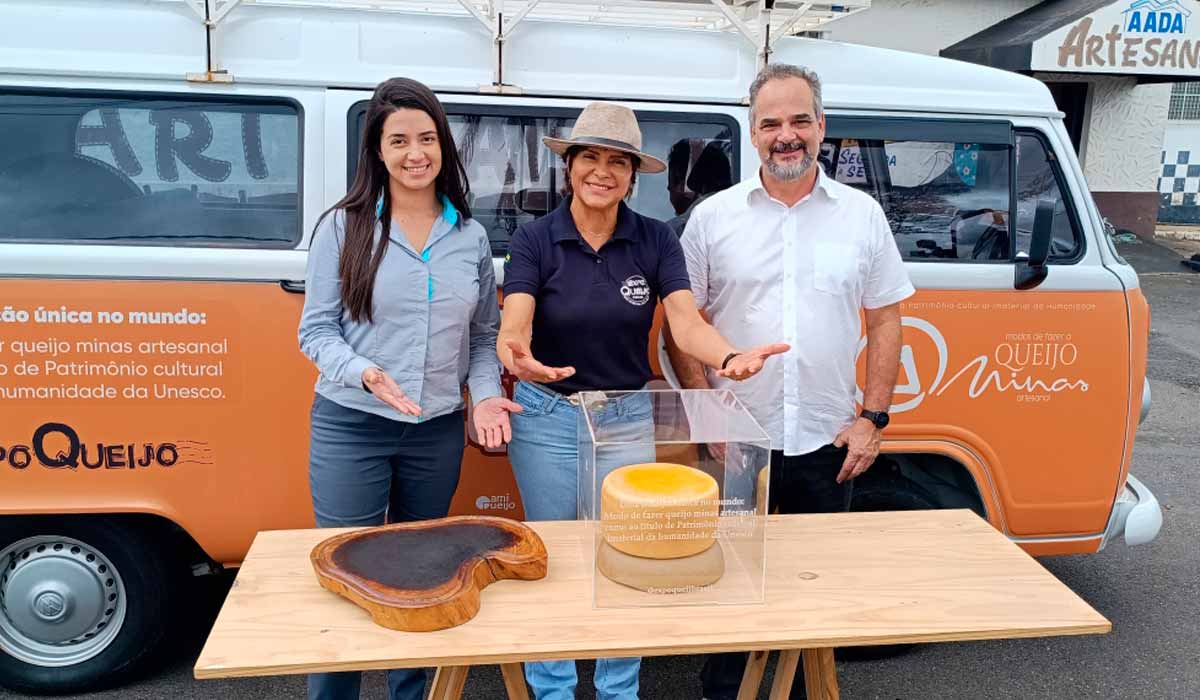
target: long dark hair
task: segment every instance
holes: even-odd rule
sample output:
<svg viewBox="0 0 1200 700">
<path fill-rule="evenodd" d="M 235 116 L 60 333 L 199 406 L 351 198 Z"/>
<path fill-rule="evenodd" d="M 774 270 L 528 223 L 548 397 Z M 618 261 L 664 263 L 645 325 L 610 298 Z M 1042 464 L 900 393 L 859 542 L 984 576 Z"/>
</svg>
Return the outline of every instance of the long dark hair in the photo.
<svg viewBox="0 0 1200 700">
<path fill-rule="evenodd" d="M 344 240 L 339 259 L 342 304 L 355 322 L 373 322 L 373 288 L 377 273 L 388 246 L 391 220 L 389 174 L 379 155 L 384 123 L 390 114 L 400 109 L 415 109 L 427 113 L 435 123 L 442 156 L 441 168 L 435 180 L 436 192 L 448 198 L 463 220 L 471 218 L 468 197 L 470 190 L 465 170 L 455 146 L 445 111 L 434 93 L 424 84 L 408 78 L 393 78 L 379 84 L 368 104 L 355 177 L 346 195 L 322 215 L 321 220 L 339 208 L 345 211 Z M 382 225 L 382 235 L 376 245 L 372 246 L 376 221 Z M 383 203 L 381 212 L 376 208 L 382 197 Z"/>
</svg>

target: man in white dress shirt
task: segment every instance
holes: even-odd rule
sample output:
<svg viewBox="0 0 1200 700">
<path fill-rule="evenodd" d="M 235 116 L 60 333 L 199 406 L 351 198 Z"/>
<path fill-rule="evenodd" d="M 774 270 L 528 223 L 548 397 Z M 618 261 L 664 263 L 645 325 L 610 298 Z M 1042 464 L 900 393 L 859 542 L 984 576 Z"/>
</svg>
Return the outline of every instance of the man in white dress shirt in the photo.
<svg viewBox="0 0 1200 700">
<path fill-rule="evenodd" d="M 751 138 L 763 165 L 755 175 L 705 200 L 694 210 L 681 240 L 696 301 L 718 331 L 736 347 L 753 347 L 782 340 L 792 349 L 749 381 L 733 382 L 707 374 L 701 365 L 676 349 L 668 336 L 668 351 L 677 377 L 685 388 L 729 388 L 765 428 L 772 440 L 770 508 L 785 513 L 846 511 L 850 505 L 852 479 L 866 471 L 877 458 L 898 371 L 901 342 L 900 302 L 914 293 L 882 208 L 872 197 L 829 178 L 816 161 L 826 130 L 819 77 L 809 70 L 785 64 L 771 64 L 758 75 L 750 89 Z M 711 655 L 702 673 L 704 696 L 710 700 L 735 700 L 746 658 L 744 653 Z M 867 369 L 862 411 L 856 410 L 855 360 L 862 331 L 860 312 L 865 319 Z M 797 678 L 791 697 L 802 698 L 804 683 Z"/>
</svg>

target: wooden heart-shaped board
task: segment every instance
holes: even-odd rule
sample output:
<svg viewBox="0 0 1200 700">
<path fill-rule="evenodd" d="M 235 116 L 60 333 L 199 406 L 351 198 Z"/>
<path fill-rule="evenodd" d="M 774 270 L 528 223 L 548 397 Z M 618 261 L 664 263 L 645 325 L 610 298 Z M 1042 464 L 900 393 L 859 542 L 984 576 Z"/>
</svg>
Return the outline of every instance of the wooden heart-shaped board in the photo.
<svg viewBox="0 0 1200 700">
<path fill-rule="evenodd" d="M 335 536 L 318 544 L 309 556 L 321 586 L 346 598 L 366 610 L 377 624 L 392 629 L 407 631 L 434 631 L 459 625 L 473 618 L 480 608 L 480 591 L 495 581 L 505 579 L 535 580 L 546 576 L 548 555 L 539 536 L 523 523 L 505 518 L 482 516 L 461 516 L 368 528 Z"/>
</svg>

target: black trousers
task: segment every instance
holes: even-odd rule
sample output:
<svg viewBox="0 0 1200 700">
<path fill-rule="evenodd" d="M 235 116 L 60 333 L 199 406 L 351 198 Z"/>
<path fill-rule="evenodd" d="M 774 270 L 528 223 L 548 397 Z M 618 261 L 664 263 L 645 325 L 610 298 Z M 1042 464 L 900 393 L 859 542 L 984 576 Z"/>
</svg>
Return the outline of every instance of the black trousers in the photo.
<svg viewBox="0 0 1200 700">
<path fill-rule="evenodd" d="M 828 445 L 805 455 L 785 457 L 781 451 L 772 451 L 771 459 L 769 511 L 788 514 L 842 512 L 849 510 L 853 487 L 850 480 L 838 484 L 835 480 L 847 457 L 847 448 Z M 708 656 L 701 672 L 703 695 L 707 700 L 736 700 L 748 657 L 746 652 L 730 652 Z M 800 665 L 790 696 L 791 700 L 800 700 L 806 697 L 803 678 L 803 669 Z"/>
</svg>

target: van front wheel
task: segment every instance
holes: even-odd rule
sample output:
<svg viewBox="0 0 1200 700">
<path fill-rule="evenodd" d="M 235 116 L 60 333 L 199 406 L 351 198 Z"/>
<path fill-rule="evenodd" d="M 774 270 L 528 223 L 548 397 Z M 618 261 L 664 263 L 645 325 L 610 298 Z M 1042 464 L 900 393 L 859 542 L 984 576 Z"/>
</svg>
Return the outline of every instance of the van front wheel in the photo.
<svg viewBox="0 0 1200 700">
<path fill-rule="evenodd" d="M 141 528 L 104 518 L 38 518 L 7 519 L 0 524 L 0 651 L 0 684 L 17 691 L 31 693 L 70 693 L 118 684 L 129 676 L 159 643 L 165 630 L 168 592 L 167 567 L 152 537 Z"/>
</svg>

